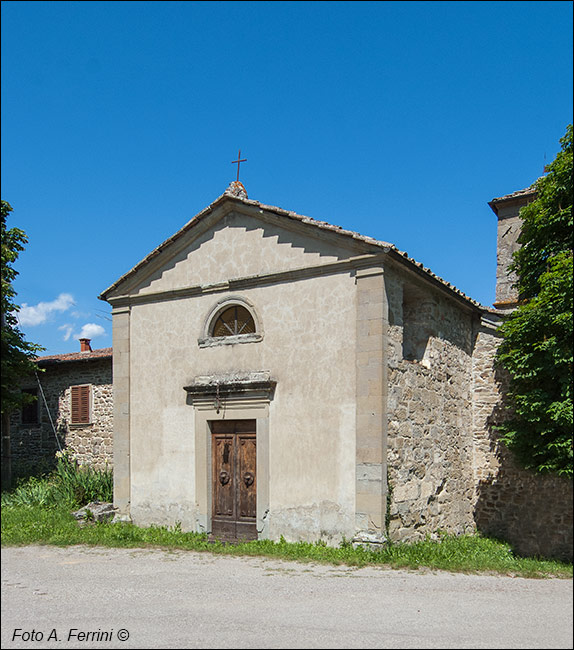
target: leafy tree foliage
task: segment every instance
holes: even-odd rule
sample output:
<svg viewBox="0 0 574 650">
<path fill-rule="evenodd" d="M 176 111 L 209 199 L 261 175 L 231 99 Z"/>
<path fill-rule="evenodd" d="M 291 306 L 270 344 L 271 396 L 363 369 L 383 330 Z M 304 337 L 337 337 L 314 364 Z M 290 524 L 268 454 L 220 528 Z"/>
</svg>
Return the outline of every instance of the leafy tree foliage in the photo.
<svg viewBox="0 0 574 650">
<path fill-rule="evenodd" d="M 565 136 L 560 140 L 562 148 L 548 169 L 548 173 L 536 182 L 536 199 L 519 212 L 523 222 L 519 240 L 521 247 L 515 254 L 510 269 L 518 273 L 517 287 L 521 304 L 502 325 L 503 340 L 497 358 L 510 374 L 509 405 L 512 416 L 500 429 L 503 441 L 513 450 L 524 465 L 539 472 L 549 472 L 571 477 L 573 473 L 573 414 L 572 391 L 573 349 L 573 212 L 573 127 L 569 125 Z"/>
<path fill-rule="evenodd" d="M 24 232 L 17 228 L 7 229 L 7 218 L 12 209 L 9 203 L 2 199 L 1 204 L 1 360 L 1 409 L 4 414 L 20 407 L 27 397 L 21 393 L 19 383 L 21 378 L 34 372 L 36 368 L 34 361 L 36 353 L 44 349 L 39 345 L 28 342 L 19 328 L 16 314 L 19 308 L 14 302 L 16 294 L 12 284 L 18 272 L 12 267 L 28 240 Z"/>
</svg>

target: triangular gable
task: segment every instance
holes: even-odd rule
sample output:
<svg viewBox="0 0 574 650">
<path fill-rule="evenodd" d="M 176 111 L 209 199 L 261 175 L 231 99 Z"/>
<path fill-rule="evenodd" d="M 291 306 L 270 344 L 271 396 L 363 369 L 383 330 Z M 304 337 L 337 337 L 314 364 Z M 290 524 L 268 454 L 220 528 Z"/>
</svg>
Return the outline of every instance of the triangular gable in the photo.
<svg viewBox="0 0 574 650">
<path fill-rule="evenodd" d="M 167 292 L 269 273 L 279 273 L 303 267 L 330 263 L 351 258 L 358 255 L 387 253 L 392 264 L 397 264 L 437 287 L 472 309 L 483 311 L 487 309 L 391 244 L 286 210 L 247 199 L 228 190 L 100 295 L 101 300 L 112 300 L 119 297 Z"/>
<path fill-rule="evenodd" d="M 374 248 L 365 242 L 340 235 L 336 230 L 317 228 L 298 219 L 292 219 L 249 202 L 224 195 L 149 255 L 101 295 L 104 300 L 126 294 L 131 296 L 178 290 L 186 287 L 213 284 L 234 279 L 282 272 L 344 260 Z"/>
</svg>

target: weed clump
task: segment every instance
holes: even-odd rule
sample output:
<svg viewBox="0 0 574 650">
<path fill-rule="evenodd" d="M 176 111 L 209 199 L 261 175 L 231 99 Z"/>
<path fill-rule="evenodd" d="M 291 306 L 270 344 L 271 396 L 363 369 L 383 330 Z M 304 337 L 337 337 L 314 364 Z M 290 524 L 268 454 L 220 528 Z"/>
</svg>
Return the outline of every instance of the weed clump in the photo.
<svg viewBox="0 0 574 650">
<path fill-rule="evenodd" d="M 92 501 L 113 501 L 113 473 L 111 469 L 98 470 L 88 466 L 81 466 L 69 451 L 56 453 L 57 461 L 55 469 L 44 476 L 34 477 L 19 481 L 12 491 L 2 493 L 2 508 L 19 506 L 53 508 L 57 507 L 76 508 Z"/>
</svg>

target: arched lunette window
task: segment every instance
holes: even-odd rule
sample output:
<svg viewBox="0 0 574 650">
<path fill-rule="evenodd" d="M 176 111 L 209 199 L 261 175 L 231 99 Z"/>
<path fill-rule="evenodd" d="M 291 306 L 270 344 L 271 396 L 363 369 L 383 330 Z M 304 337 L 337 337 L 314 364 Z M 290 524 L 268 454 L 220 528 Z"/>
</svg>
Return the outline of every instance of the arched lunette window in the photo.
<svg viewBox="0 0 574 650">
<path fill-rule="evenodd" d="M 203 335 L 198 341 L 199 347 L 257 342 L 262 340 L 263 334 L 260 322 L 252 304 L 241 298 L 231 298 L 231 297 L 217 303 L 210 312 L 204 324 Z"/>
<path fill-rule="evenodd" d="M 236 304 L 227 308 L 223 311 L 215 318 L 210 332 L 212 337 L 219 337 L 236 336 L 244 334 L 254 334 L 256 331 L 255 323 L 252 315 L 245 307 Z"/>
</svg>

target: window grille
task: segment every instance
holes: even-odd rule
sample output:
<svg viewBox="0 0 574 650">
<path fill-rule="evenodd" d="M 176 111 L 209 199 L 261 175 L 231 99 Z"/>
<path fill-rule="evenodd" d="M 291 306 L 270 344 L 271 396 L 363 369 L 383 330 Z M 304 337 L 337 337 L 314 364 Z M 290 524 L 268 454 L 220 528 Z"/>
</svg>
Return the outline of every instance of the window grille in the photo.
<svg viewBox="0 0 574 650">
<path fill-rule="evenodd" d="M 255 322 L 250 312 L 244 307 L 240 305 L 232 305 L 223 311 L 215 320 L 211 332 L 211 336 L 216 337 L 236 336 L 246 334 L 252 334 L 256 332 Z"/>
</svg>

